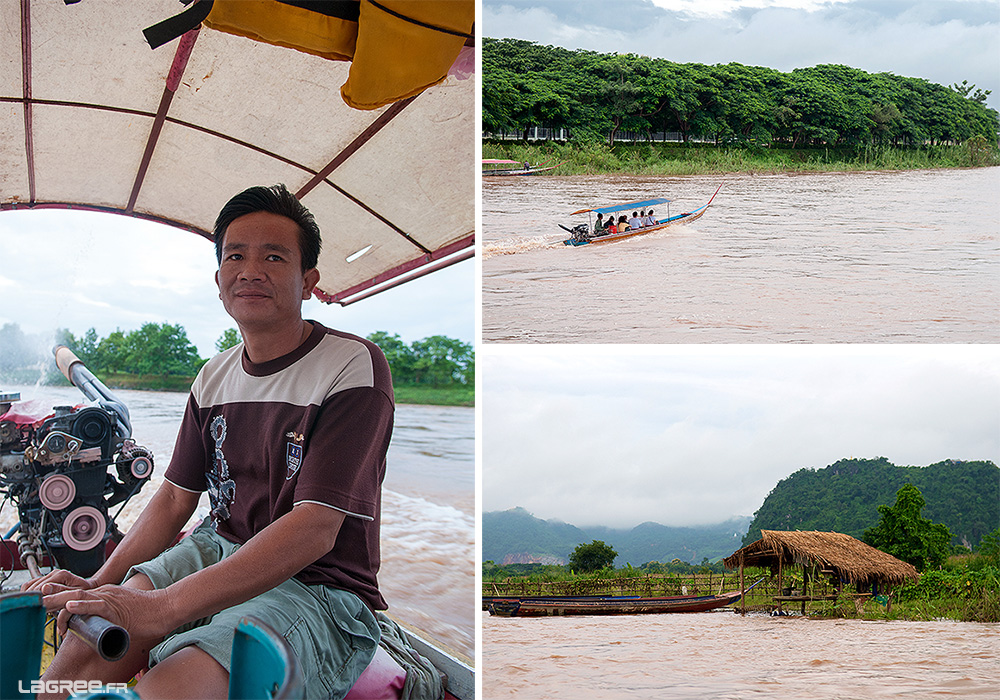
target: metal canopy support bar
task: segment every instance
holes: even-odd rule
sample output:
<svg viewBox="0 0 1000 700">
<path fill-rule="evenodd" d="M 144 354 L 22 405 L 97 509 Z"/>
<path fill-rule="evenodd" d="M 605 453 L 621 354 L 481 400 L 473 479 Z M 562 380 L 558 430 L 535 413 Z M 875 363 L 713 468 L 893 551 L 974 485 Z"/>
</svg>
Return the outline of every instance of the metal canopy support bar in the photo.
<svg viewBox="0 0 1000 700">
<path fill-rule="evenodd" d="M 385 224 L 395 232 L 426 254 L 431 254 L 430 250 L 421 244 L 403 230 L 370 207 L 362 201 L 334 183 L 326 179 L 329 175 L 362 147 L 376 134 L 393 120 L 399 113 L 417 98 L 414 96 L 397 102 L 393 104 L 375 120 L 296 193 L 296 197 L 300 199 L 313 190 L 320 182 L 324 182 L 333 188 Z"/>
<path fill-rule="evenodd" d="M 377 133 L 390 122 L 399 113 L 416 98 L 412 97 L 393 103 L 386 111 L 381 114 L 360 134 L 338 154 L 321 170 L 301 188 L 295 193 L 300 200 L 373 137 Z"/>
<path fill-rule="evenodd" d="M 29 202 L 35 202 L 35 178 L 31 97 L 31 41 L 30 18 L 30 0 L 21 0 L 22 83 L 23 113 L 25 133 L 25 148 L 29 196 Z"/>
<path fill-rule="evenodd" d="M 398 278 L 393 281 L 348 299 L 339 302 L 341 306 L 346 306 L 414 280 L 436 271 L 473 257 L 476 252 L 471 248 L 461 252 L 454 256 L 441 261 L 436 264 L 420 268 L 413 274 Z"/>
<path fill-rule="evenodd" d="M 199 29 L 195 28 L 189 31 L 182 36 L 178 45 L 166 82 L 164 89 L 134 182 L 126 208 L 129 213 L 133 210 L 144 180 L 171 103 L 193 49 Z"/>
<path fill-rule="evenodd" d="M 88 211 L 126 216 L 133 218 L 159 223 L 196 234 L 210 241 L 214 240 L 212 233 L 196 227 L 162 217 L 114 208 L 94 205 L 83 205 L 74 203 L 58 202 L 27 203 L 21 202 L 12 202 L 10 203 L 0 203 L 0 211 L 33 210 L 55 209 L 62 210 Z"/>
<path fill-rule="evenodd" d="M 406 262 L 345 290 L 332 294 L 323 293 L 317 290 L 313 293 L 318 299 L 326 303 L 337 303 L 344 306 L 359 300 L 364 297 L 350 298 L 360 293 L 385 283 L 437 260 L 442 260 L 464 249 L 473 247 L 475 242 L 475 234 L 470 235 L 435 251 Z M 439 269 L 473 256 L 475 250 L 470 250 L 462 256 L 445 261 L 434 269 Z M 420 275 L 414 275 L 398 282 L 408 281 L 427 273 L 422 271 Z M 378 291 L 383 291 L 386 287 L 380 287 Z M 369 296 L 377 292 L 373 292 L 364 296 Z"/>
</svg>

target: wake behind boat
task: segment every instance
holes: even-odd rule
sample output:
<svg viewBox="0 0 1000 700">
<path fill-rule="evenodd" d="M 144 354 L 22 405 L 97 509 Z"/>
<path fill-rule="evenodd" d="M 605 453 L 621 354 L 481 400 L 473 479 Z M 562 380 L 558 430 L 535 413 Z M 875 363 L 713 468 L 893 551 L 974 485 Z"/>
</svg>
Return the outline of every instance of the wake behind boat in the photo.
<svg viewBox="0 0 1000 700">
<path fill-rule="evenodd" d="M 588 223 L 582 223 L 570 228 L 560 224 L 561 228 L 572 235 L 562 242 L 566 245 L 577 246 L 615 241 L 661 230 L 682 223 L 687 223 L 701 217 L 709 207 L 721 188 L 721 184 L 706 204 L 692 211 L 670 216 L 670 199 L 658 198 L 583 209 L 571 213 L 571 215 L 585 214 L 598 216 L 596 221 L 589 216 Z M 663 204 L 667 204 L 667 215 L 663 219 L 653 214 L 653 208 Z M 631 216 L 642 212 L 640 216 Z"/>
</svg>

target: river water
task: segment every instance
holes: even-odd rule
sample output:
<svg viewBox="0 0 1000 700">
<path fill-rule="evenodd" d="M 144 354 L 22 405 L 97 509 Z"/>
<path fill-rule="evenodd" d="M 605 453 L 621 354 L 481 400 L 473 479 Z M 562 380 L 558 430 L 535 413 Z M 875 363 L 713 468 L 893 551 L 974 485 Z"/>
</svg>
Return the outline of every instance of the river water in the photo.
<svg viewBox="0 0 1000 700">
<path fill-rule="evenodd" d="M 610 617 L 534 618 L 495 618 L 483 612 L 483 700 L 512 697 L 549 700 L 591 698 L 605 700 L 748 699 L 765 697 L 769 700 L 905 698 L 997 698 L 1000 675 L 1000 628 L 995 624 L 950 622 L 871 622 L 851 620 L 812 620 L 800 617 L 740 616 L 727 609 L 705 613 Z"/>
<path fill-rule="evenodd" d="M 476 603 L 475 580 L 475 525 L 474 410 L 470 408 L 398 405 L 383 491 L 380 586 L 393 615 L 470 657 L 474 655 Z M 154 476 L 128 504 L 116 520 L 121 530 L 127 531 L 160 482 L 170 459 L 186 401 L 187 394 L 118 390 L 114 392 L 129 408 L 135 441 L 154 452 Z M 86 402 L 77 388 L 3 386 L 1 392 L 20 392 L 22 401 L 37 400 L 42 408 Z M 8 503 L 0 511 L 0 526 L 5 531 L 17 521 L 16 509 Z M 208 515 L 207 496 L 203 496 L 197 517 Z"/>
<path fill-rule="evenodd" d="M 920 342 L 979 343 L 1000 341 L 1000 206 L 1000 167 L 964 170 L 672 177 L 589 176 L 485 178 L 482 187 L 483 231 L 483 340 L 500 342 L 601 343 Z M 569 217 L 569 211 L 666 195 L 672 199 L 671 215 L 704 205 L 721 181 L 722 189 L 705 215 L 692 223 L 611 244 L 575 247 L 560 244 L 568 236 L 558 226 L 583 222 L 584 216 Z"/>
</svg>

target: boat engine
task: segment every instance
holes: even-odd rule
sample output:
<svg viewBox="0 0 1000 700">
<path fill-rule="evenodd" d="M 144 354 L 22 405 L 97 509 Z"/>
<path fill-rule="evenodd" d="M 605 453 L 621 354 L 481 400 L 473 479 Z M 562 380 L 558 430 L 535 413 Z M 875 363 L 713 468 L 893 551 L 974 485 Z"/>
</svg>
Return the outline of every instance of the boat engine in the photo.
<svg viewBox="0 0 1000 700">
<path fill-rule="evenodd" d="M 82 576 L 90 576 L 104 564 L 107 540 L 121 538 L 109 509 L 126 503 L 149 479 L 153 471 L 153 453 L 133 442 L 127 408 L 66 347 L 56 347 L 56 361 L 62 371 L 93 403 L 79 406 L 58 406 L 40 416 L 24 405 L 34 402 L 12 403 L 0 418 L 0 490 L 17 505 L 20 522 L 17 539 L 21 560 L 29 569 L 37 569 L 46 554 L 54 565 Z"/>
<path fill-rule="evenodd" d="M 584 243 L 590 240 L 591 236 L 588 224 L 579 224 L 575 226 L 570 230 L 571 236 L 571 240 L 578 243 Z"/>
</svg>

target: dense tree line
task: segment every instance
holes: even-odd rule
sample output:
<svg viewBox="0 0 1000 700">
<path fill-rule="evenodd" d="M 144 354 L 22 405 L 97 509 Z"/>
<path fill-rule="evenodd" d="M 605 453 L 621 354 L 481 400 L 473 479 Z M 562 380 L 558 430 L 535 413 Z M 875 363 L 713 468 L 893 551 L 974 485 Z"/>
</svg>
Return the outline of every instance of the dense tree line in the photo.
<svg viewBox="0 0 1000 700">
<path fill-rule="evenodd" d="M 822 65 L 785 72 L 735 63 L 712 65 L 674 62 L 631 54 L 608 54 L 540 45 L 523 40 L 483 38 L 482 126 L 485 134 L 522 133 L 535 126 L 569 130 L 572 139 L 584 142 L 606 140 L 612 145 L 622 130 L 647 135 L 658 132 L 679 132 L 684 142 L 694 137 L 719 143 L 802 146 L 920 145 L 927 143 L 959 143 L 978 136 L 991 144 L 997 140 L 998 112 L 984 105 L 989 92 L 964 83 L 949 88 L 918 78 L 901 77 L 890 73 L 872 73 L 842 65 Z"/>
<path fill-rule="evenodd" d="M 127 332 L 119 329 L 101 338 L 93 327 L 78 337 L 66 329 L 57 329 L 54 343 L 68 346 L 96 375 L 121 374 L 193 377 L 207 360 L 199 357 L 197 349 L 190 341 L 182 325 L 146 323 L 141 328 Z M 367 337 L 382 348 L 389 362 L 395 384 L 420 384 L 437 386 L 474 384 L 475 361 L 472 345 L 443 336 L 432 336 L 406 345 L 398 336 L 379 331 Z M 8 324 L 0 327 L 0 375 L 28 368 L 49 369 L 53 367 L 51 344 L 26 336 L 17 324 Z M 241 342 L 240 334 L 234 327 L 225 331 L 215 343 L 215 348 L 220 352 Z"/>
<path fill-rule="evenodd" d="M 474 383 L 475 369 L 475 354 L 471 344 L 439 335 L 432 336 L 407 344 L 397 335 L 378 331 L 369 335 L 367 339 L 377 344 L 383 351 L 391 368 L 394 383 L 441 386 L 456 384 L 470 385 Z"/>
<path fill-rule="evenodd" d="M 98 375 L 119 373 L 139 375 L 194 376 L 206 360 L 199 357 L 197 349 L 190 341 L 182 325 L 147 323 L 137 329 L 126 332 L 118 329 L 101 339 L 92 327 L 78 338 L 71 332 L 63 328 L 57 331 L 56 342 L 70 348 L 91 371 Z"/>
<path fill-rule="evenodd" d="M 861 538 L 865 530 L 879 521 L 879 506 L 893 502 L 900 488 L 908 483 L 917 487 L 926 503 L 924 515 L 935 522 L 944 524 L 952 534 L 951 544 L 976 548 L 984 535 L 992 531 L 1000 520 L 1000 469 L 990 461 L 964 461 L 948 460 L 925 467 L 904 467 L 894 465 L 884 458 L 871 459 L 844 459 L 822 469 L 800 469 L 778 483 L 755 514 L 743 543 L 748 544 L 760 538 L 760 530 L 831 530 Z"/>
</svg>

